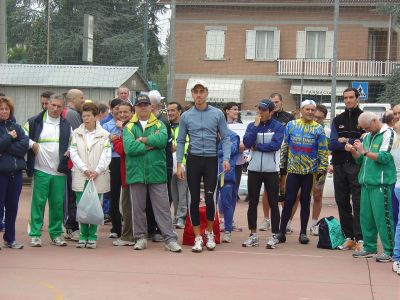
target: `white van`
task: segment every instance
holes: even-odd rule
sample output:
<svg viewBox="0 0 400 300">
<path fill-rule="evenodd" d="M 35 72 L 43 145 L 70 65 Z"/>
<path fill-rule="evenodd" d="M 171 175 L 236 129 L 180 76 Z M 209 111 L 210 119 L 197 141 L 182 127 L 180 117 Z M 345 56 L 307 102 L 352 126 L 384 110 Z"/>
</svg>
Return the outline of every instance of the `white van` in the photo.
<svg viewBox="0 0 400 300">
<path fill-rule="evenodd" d="M 390 103 L 359 103 L 359 107 L 364 111 L 370 111 L 376 114 L 380 118 L 381 118 L 385 111 L 392 109 Z M 336 115 L 338 115 L 344 111 L 345 111 L 345 104 L 343 103 L 336 103 L 335 114 Z M 327 118 L 326 118 L 329 122 L 330 124 L 331 115 L 330 111 L 331 103 L 321 103 L 326 106 L 328 110 Z"/>
</svg>

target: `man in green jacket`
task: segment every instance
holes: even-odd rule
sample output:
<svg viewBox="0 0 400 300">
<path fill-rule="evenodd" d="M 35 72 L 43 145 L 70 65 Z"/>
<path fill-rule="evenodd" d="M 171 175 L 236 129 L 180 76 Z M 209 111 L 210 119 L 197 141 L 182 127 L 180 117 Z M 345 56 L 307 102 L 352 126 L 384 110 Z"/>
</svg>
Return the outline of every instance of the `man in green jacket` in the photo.
<svg viewBox="0 0 400 300">
<path fill-rule="evenodd" d="M 150 100 L 147 95 L 139 95 L 135 101 L 135 109 L 136 113 L 125 127 L 123 135 L 124 150 L 126 155 L 126 180 L 129 185 L 133 212 L 134 237 L 136 240 L 134 247 L 135 250 L 144 250 L 147 246 L 146 234 L 147 236 L 146 203 L 147 192 L 149 192 L 152 206 L 154 211 L 156 221 L 165 241 L 165 249 L 174 252 L 182 252 L 181 246 L 177 243 L 177 236 L 173 229 L 172 221 L 170 211 L 167 188 L 166 159 L 165 149 L 167 141 L 167 130 L 164 124 L 157 119 L 151 112 Z"/>
<path fill-rule="evenodd" d="M 374 256 L 377 252 L 377 234 L 379 234 L 383 247 L 383 254 L 376 256 L 376 261 L 381 262 L 390 262 L 393 251 L 394 243 L 394 237 L 392 211 L 391 190 L 392 185 L 396 182 L 396 171 L 393 158 L 390 152 L 396 135 L 392 129 L 386 124 L 381 123 L 378 117 L 373 112 L 363 112 L 358 119 L 359 126 L 367 132 L 362 141 L 356 140 L 353 145 L 349 144 L 345 144 L 345 150 L 350 152 L 356 161 L 361 167 L 358 177 L 361 188 L 360 219 L 361 227 L 364 240 L 364 249 L 353 253 L 353 257 L 358 258 L 369 258 Z"/>
</svg>

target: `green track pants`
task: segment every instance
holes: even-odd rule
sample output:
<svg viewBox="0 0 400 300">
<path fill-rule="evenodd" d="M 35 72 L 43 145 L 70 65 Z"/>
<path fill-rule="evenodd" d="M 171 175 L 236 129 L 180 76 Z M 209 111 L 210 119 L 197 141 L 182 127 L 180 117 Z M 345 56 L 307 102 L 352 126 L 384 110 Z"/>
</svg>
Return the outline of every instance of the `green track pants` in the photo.
<svg viewBox="0 0 400 300">
<path fill-rule="evenodd" d="M 360 215 L 360 220 L 364 243 L 364 249 L 369 252 L 376 253 L 377 251 L 377 235 L 379 234 L 383 247 L 384 253 L 392 256 L 394 244 L 394 237 L 393 222 L 392 209 L 391 190 L 390 186 L 376 186 L 370 187 L 362 186 L 361 192 Z"/>
<path fill-rule="evenodd" d="M 66 180 L 66 176 L 59 176 L 51 175 L 41 171 L 35 170 L 34 172 L 32 196 L 31 211 L 31 220 L 29 237 L 40 237 L 43 223 L 45 207 L 47 199 L 49 203 L 49 224 L 48 231 L 51 239 L 61 236 L 62 232 L 63 212 L 63 207 L 64 195 Z"/>
</svg>

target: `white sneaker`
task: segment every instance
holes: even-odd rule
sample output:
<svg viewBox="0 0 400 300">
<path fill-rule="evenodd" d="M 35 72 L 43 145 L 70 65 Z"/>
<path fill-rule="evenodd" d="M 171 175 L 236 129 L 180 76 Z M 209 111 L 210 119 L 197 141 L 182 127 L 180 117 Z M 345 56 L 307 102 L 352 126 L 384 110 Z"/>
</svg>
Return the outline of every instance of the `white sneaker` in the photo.
<svg viewBox="0 0 400 300">
<path fill-rule="evenodd" d="M 267 231 L 269 230 L 271 226 L 270 219 L 266 218 L 265 217 L 259 228 L 260 231 Z"/>
<path fill-rule="evenodd" d="M 181 247 L 176 241 L 173 241 L 165 245 L 165 249 L 169 251 L 177 253 L 182 252 L 182 248 Z"/>
<path fill-rule="evenodd" d="M 230 243 L 232 242 L 231 233 L 227 231 L 225 231 L 222 238 L 222 242 L 225 243 Z"/>
<path fill-rule="evenodd" d="M 286 230 L 286 234 L 290 234 L 293 233 L 293 229 L 292 224 L 288 223 Z"/>
<path fill-rule="evenodd" d="M 79 230 L 73 231 L 68 229 L 62 234 L 62 238 L 65 240 L 79 241 L 80 236 L 80 232 Z"/>
<path fill-rule="evenodd" d="M 95 241 L 88 241 L 86 245 L 86 248 L 91 249 L 96 249 L 97 247 L 97 242 Z"/>
<path fill-rule="evenodd" d="M 203 240 L 201 236 L 198 236 L 195 238 L 194 245 L 192 248 L 192 252 L 199 253 L 201 253 L 202 252 Z"/>
<path fill-rule="evenodd" d="M 116 246 L 133 246 L 135 243 L 131 241 L 127 241 L 119 239 L 118 239 L 114 241 L 113 240 L 113 245 Z"/>
<path fill-rule="evenodd" d="M 60 236 L 55 238 L 51 241 L 51 244 L 58 246 L 67 246 L 67 244 Z"/>
<path fill-rule="evenodd" d="M 224 221 L 222 218 L 220 221 L 219 219 L 219 228 L 220 232 L 224 232 L 225 228 Z"/>
<path fill-rule="evenodd" d="M 392 267 L 393 272 L 398 273 L 396 274 L 400 275 L 400 261 L 394 261 Z"/>
<path fill-rule="evenodd" d="M 33 247 L 40 247 L 42 246 L 42 242 L 40 237 L 32 237 L 30 242 L 30 246 Z"/>
<path fill-rule="evenodd" d="M 79 240 L 76 245 L 76 248 L 85 248 L 87 243 L 87 241 L 85 240 Z"/>
<path fill-rule="evenodd" d="M 205 233 L 206 239 L 207 240 L 206 244 L 206 248 L 210 251 L 214 250 L 216 246 L 216 245 L 213 232 L 208 232 L 206 229 Z"/>
<path fill-rule="evenodd" d="M 137 240 L 133 248 L 135 250 L 143 250 L 147 248 L 147 239 L 143 238 L 141 238 Z"/>
<path fill-rule="evenodd" d="M 318 236 L 319 235 L 318 230 L 318 225 L 313 225 L 315 226 L 311 226 L 310 229 L 310 235 L 314 236 Z"/>
<path fill-rule="evenodd" d="M 114 238 L 118 238 L 118 234 L 113 232 L 112 231 L 109 235 L 109 238 L 113 239 Z"/>
</svg>

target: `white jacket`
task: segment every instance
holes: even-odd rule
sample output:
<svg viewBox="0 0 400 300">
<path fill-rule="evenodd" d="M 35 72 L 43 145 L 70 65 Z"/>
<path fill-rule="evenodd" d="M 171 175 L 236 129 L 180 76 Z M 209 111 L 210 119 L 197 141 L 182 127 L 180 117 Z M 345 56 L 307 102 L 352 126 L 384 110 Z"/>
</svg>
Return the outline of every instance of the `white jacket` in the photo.
<svg viewBox="0 0 400 300">
<path fill-rule="evenodd" d="M 72 170 L 72 190 L 80 192 L 84 190 L 84 185 L 87 178 L 84 172 L 87 170 L 95 171 L 99 174 L 94 181 L 98 193 L 102 194 L 110 191 L 110 175 L 108 167 L 111 161 L 111 148 L 109 140 L 109 133 L 101 127 L 100 123 L 97 121 L 95 131 L 89 132 L 85 129 L 85 125 L 81 124 L 78 128 L 73 131 L 70 149 L 70 156 L 74 166 Z"/>
</svg>

